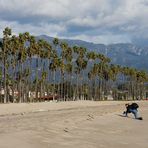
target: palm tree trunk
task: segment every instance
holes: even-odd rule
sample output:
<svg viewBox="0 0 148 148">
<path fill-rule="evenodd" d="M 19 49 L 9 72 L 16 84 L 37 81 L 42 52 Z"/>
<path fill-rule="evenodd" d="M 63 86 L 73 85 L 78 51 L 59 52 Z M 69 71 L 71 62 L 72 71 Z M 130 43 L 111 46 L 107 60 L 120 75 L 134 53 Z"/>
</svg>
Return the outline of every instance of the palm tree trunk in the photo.
<svg viewBox="0 0 148 148">
<path fill-rule="evenodd" d="M 53 72 L 53 102 L 55 99 L 55 69 Z"/>
<path fill-rule="evenodd" d="M 36 74 L 35 87 L 35 98 L 38 102 L 38 64 L 39 62 L 37 57 L 36 64 Z"/>
<path fill-rule="evenodd" d="M 5 50 L 4 51 L 4 103 L 7 103 L 7 89 L 6 86 L 7 88 L 6 84 L 7 86 L 6 82 L 7 80 L 6 76 L 7 72 L 6 63 Z M 4 49 L 5 49 L 5 48 L 4 47 Z"/>
</svg>

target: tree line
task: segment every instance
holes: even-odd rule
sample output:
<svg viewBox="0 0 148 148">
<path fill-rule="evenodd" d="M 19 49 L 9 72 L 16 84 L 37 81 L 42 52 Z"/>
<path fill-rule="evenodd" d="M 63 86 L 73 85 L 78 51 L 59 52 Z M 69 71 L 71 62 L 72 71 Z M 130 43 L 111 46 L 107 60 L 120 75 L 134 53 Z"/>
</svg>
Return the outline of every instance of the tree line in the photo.
<svg viewBox="0 0 148 148">
<path fill-rule="evenodd" d="M 44 96 L 52 96 L 53 100 L 58 96 L 58 99 L 62 101 L 79 100 L 105 100 L 110 94 L 114 100 L 123 99 L 132 99 L 134 100 L 138 98 L 143 99 L 146 92 L 146 85 L 148 81 L 148 76 L 147 72 L 142 70 L 138 70 L 134 68 L 117 65 L 111 63 L 111 59 L 100 53 L 89 51 L 84 47 L 76 46 L 71 47 L 65 42 L 56 38 L 50 43 L 42 39 L 37 40 L 34 36 L 27 32 L 16 35 L 12 35 L 12 30 L 8 27 L 4 29 L 3 34 L 2 40 L 0 42 L 0 89 L 4 91 L 4 95 L 1 94 L 1 102 L 5 103 L 10 102 L 25 102 L 42 101 Z M 30 92 L 34 92 L 35 94 L 32 98 L 30 95 Z M 16 97 L 15 92 L 18 92 Z"/>
</svg>

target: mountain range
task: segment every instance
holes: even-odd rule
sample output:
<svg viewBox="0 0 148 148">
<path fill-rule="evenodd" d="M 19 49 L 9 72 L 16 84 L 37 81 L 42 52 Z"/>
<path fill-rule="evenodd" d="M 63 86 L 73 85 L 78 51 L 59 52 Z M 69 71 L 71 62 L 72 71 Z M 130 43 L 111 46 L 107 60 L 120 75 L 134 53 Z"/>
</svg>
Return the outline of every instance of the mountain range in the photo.
<svg viewBox="0 0 148 148">
<path fill-rule="evenodd" d="M 110 58 L 111 59 L 111 63 L 116 64 L 123 66 L 127 66 L 139 69 L 140 70 L 144 70 L 148 71 L 148 45 L 143 44 L 125 43 L 111 44 L 107 45 L 103 44 L 97 44 L 80 40 L 64 39 L 58 39 L 60 40 L 68 43 L 69 46 L 76 46 L 74 45 L 81 46 L 87 48 L 88 51 L 93 51 L 97 53 L 101 53 Z M 38 39 L 43 39 L 51 43 L 53 43 L 52 42 L 54 38 L 46 35 L 42 35 L 35 37 Z"/>
<path fill-rule="evenodd" d="M 58 39 L 67 42 L 69 46 L 75 46 L 73 45 L 81 46 L 87 48 L 88 51 L 94 51 L 97 53 L 101 53 L 105 55 L 110 58 L 111 58 L 111 63 L 120 65 L 125 66 L 127 66 L 136 68 L 140 70 L 144 70 L 148 71 L 148 45 L 147 47 L 144 45 L 138 45 L 130 43 L 122 43 L 105 45 L 103 44 L 97 44 L 90 42 L 88 42 L 80 40 Z M 39 39 L 43 39 L 51 43 L 53 39 L 54 38 L 44 35 L 42 35 L 37 37 Z"/>
</svg>

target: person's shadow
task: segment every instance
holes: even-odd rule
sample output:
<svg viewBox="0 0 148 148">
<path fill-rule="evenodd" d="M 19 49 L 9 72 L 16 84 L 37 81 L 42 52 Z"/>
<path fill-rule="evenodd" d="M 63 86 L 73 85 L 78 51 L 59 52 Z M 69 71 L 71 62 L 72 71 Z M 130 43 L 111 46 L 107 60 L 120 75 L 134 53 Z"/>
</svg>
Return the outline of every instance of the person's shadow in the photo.
<svg viewBox="0 0 148 148">
<path fill-rule="evenodd" d="M 124 114 L 115 114 L 118 116 L 126 118 L 131 118 L 131 117 L 123 115 Z"/>
<path fill-rule="evenodd" d="M 127 117 L 122 114 L 115 114 L 121 117 Z"/>
<path fill-rule="evenodd" d="M 134 119 L 136 118 L 134 118 L 133 117 L 122 115 L 124 114 L 115 114 L 118 116 L 126 118 L 125 117 L 127 118 Z M 141 117 L 137 118 L 136 119 L 138 120 L 143 120 L 143 118 Z"/>
</svg>

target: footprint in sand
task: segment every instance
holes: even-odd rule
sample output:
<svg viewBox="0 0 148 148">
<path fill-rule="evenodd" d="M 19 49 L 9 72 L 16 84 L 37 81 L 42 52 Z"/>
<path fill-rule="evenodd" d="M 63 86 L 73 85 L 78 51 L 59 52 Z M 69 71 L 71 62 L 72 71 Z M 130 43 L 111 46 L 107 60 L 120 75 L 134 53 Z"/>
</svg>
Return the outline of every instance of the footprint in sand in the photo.
<svg viewBox="0 0 148 148">
<path fill-rule="evenodd" d="M 93 115 L 88 115 L 89 118 L 85 119 L 90 121 L 94 119 Z"/>
<path fill-rule="evenodd" d="M 67 127 L 66 129 L 65 127 L 64 132 L 69 132 Z"/>
</svg>

